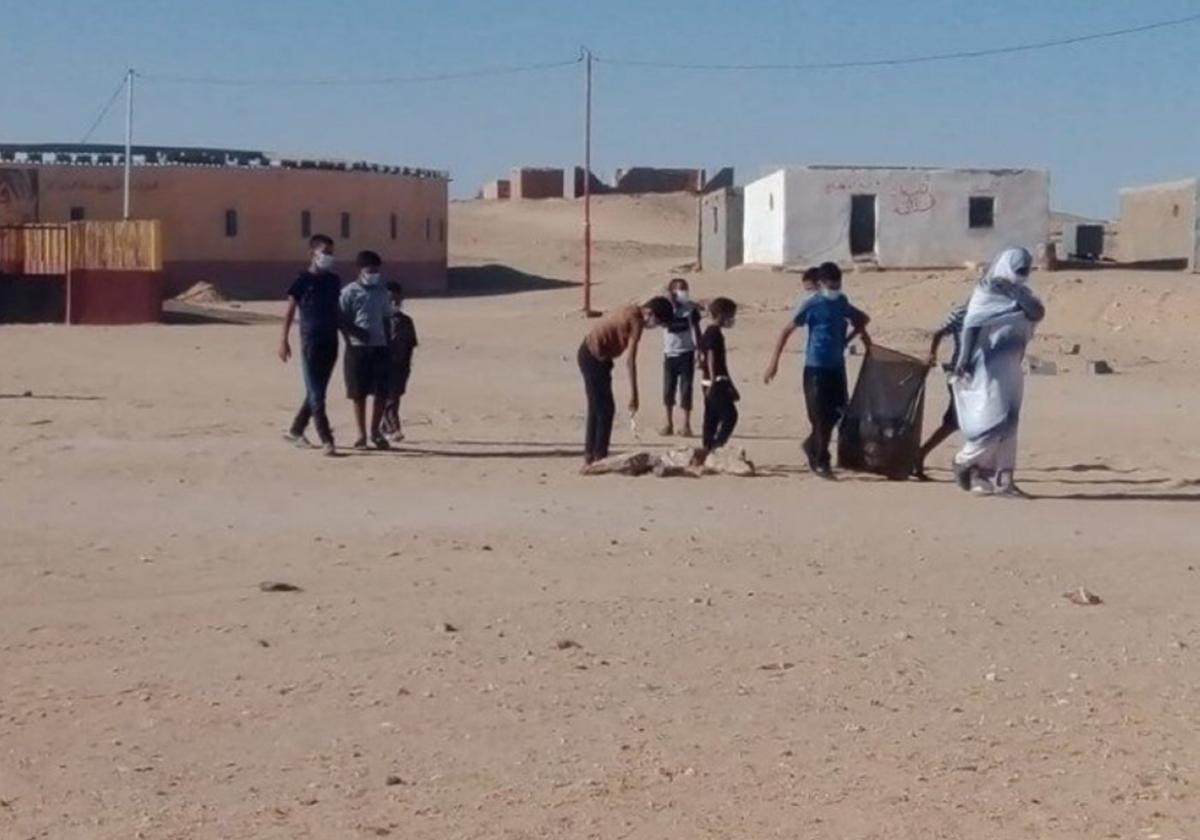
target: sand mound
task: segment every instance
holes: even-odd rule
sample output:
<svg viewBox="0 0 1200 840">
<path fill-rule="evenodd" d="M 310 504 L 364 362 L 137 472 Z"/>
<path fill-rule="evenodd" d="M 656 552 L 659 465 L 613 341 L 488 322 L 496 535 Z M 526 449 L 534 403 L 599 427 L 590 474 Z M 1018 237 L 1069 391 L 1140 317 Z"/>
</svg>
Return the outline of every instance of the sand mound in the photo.
<svg viewBox="0 0 1200 840">
<path fill-rule="evenodd" d="M 194 284 L 185 291 L 175 297 L 175 300 L 199 304 L 213 304 L 224 303 L 229 300 L 215 287 L 210 283 L 201 281 Z"/>
</svg>

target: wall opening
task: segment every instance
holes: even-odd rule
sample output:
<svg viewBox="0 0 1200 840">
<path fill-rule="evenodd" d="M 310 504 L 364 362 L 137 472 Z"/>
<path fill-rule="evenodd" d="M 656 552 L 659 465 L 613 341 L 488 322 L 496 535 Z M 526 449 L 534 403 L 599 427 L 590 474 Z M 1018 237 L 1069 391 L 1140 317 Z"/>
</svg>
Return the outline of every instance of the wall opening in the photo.
<svg viewBox="0 0 1200 840">
<path fill-rule="evenodd" d="M 850 248 L 852 256 L 871 254 L 875 253 L 876 243 L 876 210 L 877 198 L 875 194 L 854 194 L 851 198 L 850 228 L 849 232 Z"/>
<path fill-rule="evenodd" d="M 715 234 L 719 233 L 719 223 L 718 210 L 715 206 L 711 208 L 712 228 L 712 232 Z"/>
<path fill-rule="evenodd" d="M 392 213 L 390 216 L 390 238 L 395 241 L 398 237 L 398 218 L 396 213 Z"/>
<path fill-rule="evenodd" d="M 311 213 L 308 209 L 301 212 L 300 220 L 301 236 L 307 240 L 312 236 Z"/>
<path fill-rule="evenodd" d="M 995 198 L 990 196 L 971 196 L 969 200 L 968 221 L 970 229 L 984 229 L 993 228 L 995 224 Z"/>
<path fill-rule="evenodd" d="M 431 218 L 427 217 L 425 220 L 425 240 L 428 241 L 431 239 Z"/>
<path fill-rule="evenodd" d="M 346 239 L 350 238 L 351 234 L 351 217 L 349 212 L 342 212 L 340 218 L 340 234 L 341 238 Z"/>
<path fill-rule="evenodd" d="M 238 234 L 238 216 L 237 211 L 233 209 L 225 210 L 225 237 L 236 237 Z"/>
<path fill-rule="evenodd" d="M 70 213 L 69 217 L 71 221 L 80 221 L 85 219 L 85 208 L 81 206 L 72 206 L 70 209 Z"/>
</svg>

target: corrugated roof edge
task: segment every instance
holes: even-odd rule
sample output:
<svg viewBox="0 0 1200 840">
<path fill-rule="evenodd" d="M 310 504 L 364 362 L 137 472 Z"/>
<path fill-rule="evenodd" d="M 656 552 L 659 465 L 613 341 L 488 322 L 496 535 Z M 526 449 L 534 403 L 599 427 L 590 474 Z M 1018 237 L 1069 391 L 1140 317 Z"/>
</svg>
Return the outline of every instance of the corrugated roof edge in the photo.
<svg viewBox="0 0 1200 840">
<path fill-rule="evenodd" d="M 449 172 L 439 170 L 322 158 L 309 158 L 255 150 L 197 147 L 144 145 L 134 145 L 131 150 L 134 166 L 204 166 L 252 169 L 261 168 L 312 169 L 330 171 L 351 171 L 391 174 L 450 181 Z M 90 166 L 123 165 L 124 145 L 115 144 L 43 143 L 25 144 L 0 143 L 0 164 L 9 163 Z"/>
</svg>

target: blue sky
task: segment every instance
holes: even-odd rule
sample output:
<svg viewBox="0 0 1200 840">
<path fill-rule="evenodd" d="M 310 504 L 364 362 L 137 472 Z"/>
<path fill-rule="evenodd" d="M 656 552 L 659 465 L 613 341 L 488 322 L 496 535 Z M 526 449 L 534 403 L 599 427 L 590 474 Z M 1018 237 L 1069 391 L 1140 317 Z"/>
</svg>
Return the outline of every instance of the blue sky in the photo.
<svg viewBox="0 0 1200 840">
<path fill-rule="evenodd" d="M 584 43 L 600 56 L 676 61 L 761 63 L 842 60 L 997 46 L 1115 28 L 1200 12 L 1200 0 L 1003 0 L 989 4 L 961 0 L 425 0 L 292 0 L 286 3 L 249 0 L 3 0 L 0 49 L 0 141 L 78 141 L 130 65 L 148 73 L 249 78 L 362 78 L 461 71 L 486 66 L 570 59 Z M 605 176 L 621 164 L 736 166 L 745 180 L 770 163 L 839 163 L 1036 166 L 1050 169 L 1055 208 L 1110 215 L 1118 186 L 1200 174 L 1200 23 L 1039 53 L 900 68 L 798 73 L 683 72 L 598 64 L 595 79 L 595 167 Z M 462 197 L 515 164 L 571 164 L 581 157 L 582 69 L 575 66 L 527 74 L 389 87 L 210 87 L 138 82 L 137 142 L 248 147 L 444 168 L 455 177 L 454 193 Z M 122 111 L 116 107 L 93 139 L 117 142 L 123 137 Z"/>
</svg>

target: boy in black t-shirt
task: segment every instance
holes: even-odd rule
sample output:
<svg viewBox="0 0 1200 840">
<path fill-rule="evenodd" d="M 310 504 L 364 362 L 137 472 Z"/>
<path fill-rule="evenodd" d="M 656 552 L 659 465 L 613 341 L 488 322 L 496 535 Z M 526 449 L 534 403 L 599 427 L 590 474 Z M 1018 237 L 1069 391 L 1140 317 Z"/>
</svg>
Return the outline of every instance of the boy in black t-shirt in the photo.
<svg viewBox="0 0 1200 840">
<path fill-rule="evenodd" d="M 389 348 L 390 364 L 388 393 L 381 428 L 395 443 L 404 440 L 399 412 L 400 402 L 405 393 L 411 370 L 412 360 L 418 341 L 413 320 L 402 311 L 403 287 L 399 282 L 392 281 L 386 284 L 391 298 L 392 310 L 389 323 Z"/>
<path fill-rule="evenodd" d="M 309 421 L 313 420 L 326 456 L 335 454 L 334 440 L 326 411 L 326 392 L 338 355 L 340 277 L 331 270 L 335 264 L 333 240 L 329 237 L 319 233 L 310 238 L 310 265 L 293 282 L 288 292 L 288 302 L 278 356 L 286 363 L 292 355 L 289 339 L 290 329 L 298 311 L 300 324 L 300 361 L 305 390 L 305 398 L 284 438 L 298 447 L 307 448 L 312 446 L 305 434 Z"/>
<path fill-rule="evenodd" d="M 735 323 L 737 306 L 735 302 L 725 297 L 718 297 L 709 304 L 709 312 L 713 323 L 707 327 L 700 340 L 701 368 L 704 376 L 705 396 L 705 411 L 703 423 L 703 451 L 705 458 L 709 452 L 725 445 L 729 440 L 738 421 L 737 402 L 740 396 L 729 375 L 723 329 L 732 327 Z"/>
</svg>

